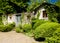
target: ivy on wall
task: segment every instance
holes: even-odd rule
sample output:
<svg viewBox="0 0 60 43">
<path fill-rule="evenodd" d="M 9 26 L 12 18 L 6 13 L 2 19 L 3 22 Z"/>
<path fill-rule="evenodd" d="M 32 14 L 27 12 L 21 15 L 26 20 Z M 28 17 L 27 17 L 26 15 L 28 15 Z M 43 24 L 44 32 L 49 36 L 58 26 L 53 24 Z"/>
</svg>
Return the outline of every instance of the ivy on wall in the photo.
<svg viewBox="0 0 60 43">
<path fill-rule="evenodd" d="M 58 22 L 57 18 L 58 14 L 54 8 L 54 6 L 52 5 L 48 6 L 45 6 L 48 16 L 48 18 L 49 20 L 54 22 Z"/>
<path fill-rule="evenodd" d="M 37 15 L 37 19 L 39 19 L 40 13 L 40 11 L 38 11 Z"/>
</svg>

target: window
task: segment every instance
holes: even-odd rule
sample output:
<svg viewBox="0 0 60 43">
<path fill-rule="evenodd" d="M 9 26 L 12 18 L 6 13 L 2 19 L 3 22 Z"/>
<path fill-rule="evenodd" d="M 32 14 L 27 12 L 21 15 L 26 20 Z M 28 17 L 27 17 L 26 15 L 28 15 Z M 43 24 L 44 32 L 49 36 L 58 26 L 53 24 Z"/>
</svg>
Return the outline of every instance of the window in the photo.
<svg viewBox="0 0 60 43">
<path fill-rule="evenodd" d="M 10 18 L 11 19 L 12 19 L 11 15 Z"/>
<path fill-rule="evenodd" d="M 46 18 L 47 16 L 47 15 L 46 11 L 43 11 L 43 18 Z"/>
</svg>

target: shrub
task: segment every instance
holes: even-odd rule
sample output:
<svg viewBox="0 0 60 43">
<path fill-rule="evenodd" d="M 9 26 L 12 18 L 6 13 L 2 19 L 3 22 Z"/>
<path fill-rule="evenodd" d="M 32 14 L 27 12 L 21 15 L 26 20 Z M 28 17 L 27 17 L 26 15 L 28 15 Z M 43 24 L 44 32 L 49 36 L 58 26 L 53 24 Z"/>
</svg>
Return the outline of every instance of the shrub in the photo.
<svg viewBox="0 0 60 43">
<path fill-rule="evenodd" d="M 0 31 L 5 32 L 11 31 L 15 26 L 14 23 L 10 23 L 12 24 L 2 25 L 0 25 Z"/>
<path fill-rule="evenodd" d="M 3 24 L 2 19 L 2 15 L 0 13 L 0 25 L 2 25 Z"/>
<path fill-rule="evenodd" d="M 0 25 L 0 31 L 1 31 L 6 27 L 4 25 Z"/>
<path fill-rule="evenodd" d="M 33 29 L 34 29 L 40 25 L 49 21 L 44 20 L 37 20 L 33 27 Z"/>
<path fill-rule="evenodd" d="M 31 24 L 24 24 L 23 27 L 22 27 L 24 32 L 29 32 L 32 28 Z"/>
<path fill-rule="evenodd" d="M 23 31 L 21 29 L 17 27 L 16 30 L 17 33 L 19 33 Z"/>
<path fill-rule="evenodd" d="M 60 37 L 60 28 L 56 28 L 58 29 L 54 32 L 53 36 L 58 37 Z"/>
<path fill-rule="evenodd" d="M 31 22 L 33 28 L 34 24 L 37 22 L 37 19 L 33 17 L 31 21 Z"/>
<path fill-rule="evenodd" d="M 13 26 L 11 27 L 15 27 L 15 23 L 14 22 L 10 24 L 7 25 Z"/>
<path fill-rule="evenodd" d="M 60 43 L 60 28 L 56 28 L 58 29 L 54 32 L 52 37 L 47 38 L 46 42 L 53 43 Z"/>
<path fill-rule="evenodd" d="M 23 32 L 22 24 L 20 24 L 15 28 L 17 33 Z"/>
<path fill-rule="evenodd" d="M 49 23 L 45 23 L 37 27 L 34 32 L 34 36 L 35 38 L 44 37 L 51 37 L 56 29 L 57 28 L 60 26 L 58 23 L 48 22 Z"/>
<path fill-rule="evenodd" d="M 22 24 L 19 24 L 17 27 L 21 29 L 22 29 Z"/>
<path fill-rule="evenodd" d="M 13 28 L 11 24 L 7 24 L 9 25 L 6 25 L 4 29 L 1 30 L 4 32 L 11 31 Z"/>
<path fill-rule="evenodd" d="M 34 30 L 31 30 L 27 33 L 25 33 L 27 36 L 32 37 L 34 36 Z"/>
<path fill-rule="evenodd" d="M 49 37 L 51 38 L 47 38 L 46 42 L 49 43 L 60 43 L 60 39 L 55 38 L 53 37 Z"/>
</svg>

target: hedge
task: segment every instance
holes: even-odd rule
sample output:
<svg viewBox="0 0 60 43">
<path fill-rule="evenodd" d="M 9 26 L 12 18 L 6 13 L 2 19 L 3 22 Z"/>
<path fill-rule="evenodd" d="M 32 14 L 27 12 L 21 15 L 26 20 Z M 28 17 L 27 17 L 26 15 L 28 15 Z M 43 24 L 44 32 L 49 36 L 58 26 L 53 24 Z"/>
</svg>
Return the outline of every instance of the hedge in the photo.
<svg viewBox="0 0 60 43">
<path fill-rule="evenodd" d="M 33 27 L 33 29 L 34 29 L 40 25 L 44 23 L 48 22 L 50 21 L 44 20 L 37 20 Z"/>
<path fill-rule="evenodd" d="M 58 29 L 53 33 L 53 36 L 46 39 L 46 42 L 51 43 L 60 43 L 60 28 L 56 28 Z"/>
<path fill-rule="evenodd" d="M 5 25 L 0 25 L 0 31 L 5 32 L 11 31 L 15 26 L 15 24 L 13 23 Z"/>
<path fill-rule="evenodd" d="M 22 27 L 22 28 L 24 32 L 28 32 L 32 29 L 32 25 L 30 24 L 24 24 Z"/>
<path fill-rule="evenodd" d="M 54 31 L 60 26 L 60 24 L 51 22 L 47 22 L 49 23 L 45 23 L 37 27 L 34 32 L 34 38 L 45 37 L 43 38 L 48 37 L 54 36 L 53 35 Z"/>
</svg>

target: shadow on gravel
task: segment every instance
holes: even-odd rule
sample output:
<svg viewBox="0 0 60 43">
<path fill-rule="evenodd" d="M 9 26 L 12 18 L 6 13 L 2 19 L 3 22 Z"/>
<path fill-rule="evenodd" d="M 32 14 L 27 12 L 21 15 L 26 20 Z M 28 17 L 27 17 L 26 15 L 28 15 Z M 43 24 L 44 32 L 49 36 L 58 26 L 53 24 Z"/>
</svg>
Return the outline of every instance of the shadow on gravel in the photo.
<svg viewBox="0 0 60 43">
<path fill-rule="evenodd" d="M 36 41 L 43 42 L 45 41 L 45 38 L 41 37 L 36 39 L 34 38 Z"/>
</svg>

